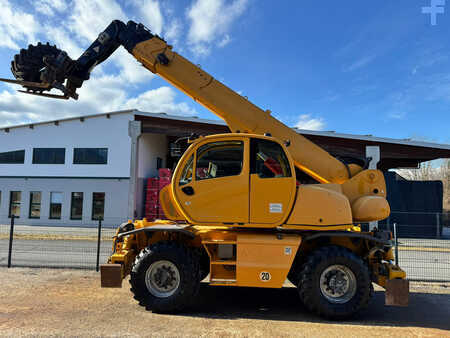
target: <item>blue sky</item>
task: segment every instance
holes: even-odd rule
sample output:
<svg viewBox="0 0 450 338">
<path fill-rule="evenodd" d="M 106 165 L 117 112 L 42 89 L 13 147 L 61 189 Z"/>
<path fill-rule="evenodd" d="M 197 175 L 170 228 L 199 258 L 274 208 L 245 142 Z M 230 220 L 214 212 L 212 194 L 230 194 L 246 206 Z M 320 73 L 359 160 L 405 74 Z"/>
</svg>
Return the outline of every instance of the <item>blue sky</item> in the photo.
<svg viewBox="0 0 450 338">
<path fill-rule="evenodd" d="M 133 19 L 141 22 L 173 44 L 174 49 L 262 108 L 269 109 L 286 124 L 303 128 L 398 138 L 412 138 L 450 144 L 450 3 L 446 5 L 444 14 L 437 14 L 437 25 L 431 25 L 430 15 L 422 14 L 422 7 L 429 6 L 431 0 L 363 1 L 330 1 L 182 0 L 133 0 L 129 1 L 99 0 L 64 1 L 60 0 L 22 1 L 0 0 L 0 77 L 12 77 L 9 68 L 11 59 L 18 49 L 40 41 L 50 41 L 76 58 L 113 19 Z M 133 57 L 123 50 L 94 70 L 92 79 L 81 89 L 79 102 L 54 101 L 16 93 L 12 85 L 0 84 L 0 125 L 5 125 L 137 107 L 141 110 L 212 118 L 216 117 L 137 64 Z"/>
</svg>

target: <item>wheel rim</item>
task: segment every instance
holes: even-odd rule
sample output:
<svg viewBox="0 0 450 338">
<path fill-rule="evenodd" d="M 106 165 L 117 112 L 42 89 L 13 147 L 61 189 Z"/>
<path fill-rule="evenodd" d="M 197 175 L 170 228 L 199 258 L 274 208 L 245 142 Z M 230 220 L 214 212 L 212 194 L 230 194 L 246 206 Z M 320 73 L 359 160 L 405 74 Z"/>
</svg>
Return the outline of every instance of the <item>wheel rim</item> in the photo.
<svg viewBox="0 0 450 338">
<path fill-rule="evenodd" d="M 322 273 L 320 277 L 320 289 L 322 294 L 329 302 L 337 304 L 342 304 L 347 302 L 352 299 L 356 292 L 357 286 L 356 278 L 354 273 L 347 267 L 343 265 L 332 265 L 325 269 Z"/>
<path fill-rule="evenodd" d="M 146 286 L 150 293 L 156 297 L 163 298 L 169 297 L 174 294 L 177 290 L 180 284 L 180 274 L 178 269 L 175 264 L 169 261 L 163 260 L 152 263 L 146 272 L 145 279 Z"/>
</svg>

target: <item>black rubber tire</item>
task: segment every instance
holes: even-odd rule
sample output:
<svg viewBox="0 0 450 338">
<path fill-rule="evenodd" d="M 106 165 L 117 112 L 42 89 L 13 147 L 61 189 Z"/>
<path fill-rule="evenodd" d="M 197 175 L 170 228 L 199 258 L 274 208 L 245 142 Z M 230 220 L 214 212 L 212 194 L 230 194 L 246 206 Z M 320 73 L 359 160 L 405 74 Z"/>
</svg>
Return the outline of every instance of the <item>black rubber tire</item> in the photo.
<svg viewBox="0 0 450 338">
<path fill-rule="evenodd" d="M 49 43 L 43 44 L 39 42 L 36 46 L 30 44 L 27 49 L 21 49 L 19 54 L 16 54 L 11 64 L 11 70 L 14 76 L 17 80 L 35 82 L 41 82 L 40 75 L 40 71 L 45 65 L 43 61 L 44 56 L 48 56 L 57 57 L 61 51 L 55 46 L 51 46 Z M 38 87 L 33 87 L 27 86 L 26 88 L 33 91 L 41 92 L 45 90 Z"/>
<path fill-rule="evenodd" d="M 134 294 L 134 298 L 139 302 L 139 304 L 154 312 L 165 313 L 169 313 L 178 312 L 191 305 L 199 292 L 200 282 L 199 264 L 198 259 L 194 251 L 178 243 L 166 241 L 168 242 L 159 242 L 144 248 L 136 258 L 131 270 L 130 277 L 131 290 Z M 151 264 L 160 260 L 167 260 L 173 263 L 177 267 L 180 274 L 180 285 L 174 294 L 165 298 L 160 298 L 153 295 L 147 288 L 145 281 L 145 275 L 147 270 Z"/>
<path fill-rule="evenodd" d="M 300 298 L 307 309 L 325 318 L 335 320 L 348 318 L 367 307 L 373 293 L 373 288 L 368 269 L 362 259 L 347 249 L 342 247 L 334 246 L 319 248 L 311 254 L 303 265 L 300 274 L 300 280 L 298 287 Z M 328 267 L 335 264 L 343 265 L 351 269 L 355 276 L 357 285 L 355 294 L 348 302 L 341 304 L 335 304 L 328 301 L 322 293 L 320 289 L 320 277 L 322 272 Z"/>
</svg>

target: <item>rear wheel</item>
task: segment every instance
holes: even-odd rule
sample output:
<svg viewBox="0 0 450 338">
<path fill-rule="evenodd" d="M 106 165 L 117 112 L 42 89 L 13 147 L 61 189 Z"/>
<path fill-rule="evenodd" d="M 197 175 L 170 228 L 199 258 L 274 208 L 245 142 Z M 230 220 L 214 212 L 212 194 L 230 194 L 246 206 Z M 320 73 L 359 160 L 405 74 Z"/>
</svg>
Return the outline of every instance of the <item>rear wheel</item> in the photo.
<svg viewBox="0 0 450 338">
<path fill-rule="evenodd" d="M 198 258 L 194 255 L 192 250 L 174 242 L 160 242 L 143 249 L 136 259 L 131 271 L 130 278 L 131 289 L 139 303 L 147 308 L 156 312 L 173 312 L 180 311 L 191 304 L 198 292 L 200 283 L 199 263 Z"/>
<path fill-rule="evenodd" d="M 353 253 L 345 248 L 332 246 L 321 248 L 312 253 L 303 265 L 300 274 L 298 288 L 301 300 L 309 310 L 329 319 L 342 319 L 350 317 L 367 306 L 373 292 L 373 288 L 367 267 L 361 259 Z"/>
</svg>

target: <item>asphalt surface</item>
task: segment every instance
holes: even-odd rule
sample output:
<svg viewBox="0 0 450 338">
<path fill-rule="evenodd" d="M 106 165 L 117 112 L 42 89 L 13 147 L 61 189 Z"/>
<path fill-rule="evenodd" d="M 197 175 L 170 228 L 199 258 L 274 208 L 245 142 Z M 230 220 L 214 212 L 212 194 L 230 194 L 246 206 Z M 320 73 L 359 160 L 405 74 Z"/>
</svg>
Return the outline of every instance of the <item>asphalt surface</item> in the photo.
<svg viewBox="0 0 450 338">
<path fill-rule="evenodd" d="M 23 267 L 55 267 L 78 268 L 95 268 L 96 262 L 96 258 L 97 244 L 96 240 L 54 240 L 14 239 L 13 246 L 12 265 Z M 442 281 L 450 281 L 450 251 L 443 248 L 436 247 L 436 242 L 431 250 L 427 247 L 422 248 L 415 249 L 420 243 L 416 242 L 399 250 L 399 264 L 407 273 L 408 279 L 415 280 Z M 5 266 L 7 263 L 9 239 L 0 239 L 0 266 Z M 105 262 L 111 252 L 111 241 L 107 240 L 101 241 L 100 260 L 100 264 Z M 450 244 L 450 241 L 442 241 L 446 245 Z"/>
</svg>

